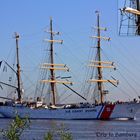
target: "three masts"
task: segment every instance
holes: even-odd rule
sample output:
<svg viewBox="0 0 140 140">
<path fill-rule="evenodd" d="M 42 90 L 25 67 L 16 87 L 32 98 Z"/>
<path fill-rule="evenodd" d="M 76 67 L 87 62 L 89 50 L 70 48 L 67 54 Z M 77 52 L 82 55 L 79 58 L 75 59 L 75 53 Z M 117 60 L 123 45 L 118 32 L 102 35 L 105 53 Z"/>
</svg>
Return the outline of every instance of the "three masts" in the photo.
<svg viewBox="0 0 140 140">
<path fill-rule="evenodd" d="M 54 61 L 54 43 L 58 43 L 62 44 L 63 42 L 63 40 L 54 40 L 54 36 L 57 35 L 59 35 L 59 32 L 54 32 L 53 29 L 53 22 L 51 17 L 50 20 L 50 27 L 49 31 L 47 31 L 50 35 L 50 39 L 45 40 L 50 43 L 49 52 L 50 56 L 49 57 L 49 63 L 43 63 L 41 67 L 43 69 L 49 70 L 50 76 L 49 74 L 49 79 L 42 79 L 40 82 L 47 84 L 50 84 L 50 89 L 51 99 L 50 103 L 53 105 L 55 105 L 57 104 L 56 100 L 57 90 L 57 85 L 55 84 L 62 84 L 74 92 L 79 96 L 86 100 L 83 96 L 79 94 L 68 86 L 67 84 L 71 84 L 73 83 L 69 81 L 59 80 L 56 79 L 55 72 L 56 70 L 60 70 L 69 71 L 69 68 L 64 64 L 55 64 Z M 97 27 L 95 28 L 97 31 L 97 36 L 93 36 L 91 37 L 97 39 L 97 54 L 95 60 L 91 60 L 89 66 L 91 67 L 95 67 L 97 70 L 97 79 L 92 79 L 94 78 L 89 79 L 89 82 L 96 82 L 97 84 L 98 96 L 101 98 L 96 99 L 96 101 L 99 105 L 99 103 L 103 104 L 104 102 L 104 96 L 106 95 L 107 91 L 106 89 L 105 91 L 103 84 L 104 82 L 108 82 L 114 85 L 115 85 L 119 82 L 117 80 L 113 80 L 103 79 L 103 75 L 102 70 L 104 68 L 111 68 L 115 69 L 114 63 L 112 62 L 110 62 L 102 61 L 101 50 L 101 39 L 108 40 L 109 42 L 110 38 L 103 37 L 102 38 L 100 30 L 104 30 L 105 32 L 106 28 L 101 28 L 100 25 L 100 18 L 98 10 L 97 13 Z M 19 51 L 18 42 L 19 36 L 16 32 L 15 34 L 16 43 L 17 61 L 17 87 L 18 99 L 16 99 L 20 102 L 22 102 L 21 88 L 20 83 L 21 83 L 20 78 L 20 72 L 19 55 Z"/>
<path fill-rule="evenodd" d="M 41 79 L 40 83 L 41 82 L 44 84 L 49 84 L 50 93 L 51 97 L 51 105 L 48 106 L 41 103 L 38 105 L 36 101 L 32 107 L 32 103 L 24 102 L 22 98 L 20 75 L 19 55 L 18 48 L 18 43 L 19 35 L 15 34 L 16 43 L 17 57 L 17 69 L 16 73 L 17 77 L 17 91 L 18 95 L 17 102 L 15 101 L 11 104 L 10 105 L 4 104 L 0 107 L 0 112 L 3 116 L 12 118 L 16 116 L 16 112 L 18 112 L 19 116 L 23 118 L 28 115 L 30 118 L 43 119 L 110 119 L 123 118 L 134 119 L 136 113 L 139 108 L 140 104 L 140 103 L 136 102 L 132 102 L 116 103 L 111 103 L 105 102 L 104 96 L 108 93 L 104 88 L 103 83 L 108 82 L 115 86 L 119 82 L 113 78 L 113 80 L 103 79 L 103 69 L 106 68 L 111 68 L 115 69 L 114 63 L 110 62 L 102 61 L 101 50 L 101 39 L 108 40 L 110 40 L 110 38 L 102 37 L 100 31 L 102 30 L 106 30 L 105 28 L 101 28 L 100 25 L 99 18 L 99 12 L 95 12 L 97 13 L 97 36 L 93 36 L 91 37 L 97 39 L 96 53 L 96 57 L 90 61 L 90 65 L 89 65 L 92 69 L 95 68 L 97 73 L 95 77 L 91 76 L 89 80 L 89 82 L 94 83 L 96 83 L 97 87 L 97 89 L 98 97 L 94 100 L 98 101 L 94 103 L 88 103 L 86 99 L 80 94 L 78 93 L 70 87 L 67 85 L 72 83 L 69 81 L 58 80 L 58 78 L 56 78 L 56 70 L 60 70 L 69 71 L 68 67 L 66 65 L 62 64 L 55 64 L 54 57 L 54 43 L 58 43 L 62 44 L 63 40 L 54 40 L 54 36 L 59 34 L 59 32 L 54 32 L 52 26 L 52 19 L 50 19 L 50 28 L 48 32 L 50 35 L 50 39 L 47 39 L 50 45 L 49 48 L 49 59 L 48 63 L 42 63 L 41 68 L 49 71 L 49 78 L 47 79 Z M 66 104 L 58 107 L 56 98 L 57 94 L 58 94 L 56 89 L 57 83 L 63 85 L 68 88 L 73 92 L 85 100 L 86 100 L 86 103 L 84 103 Z"/>
</svg>

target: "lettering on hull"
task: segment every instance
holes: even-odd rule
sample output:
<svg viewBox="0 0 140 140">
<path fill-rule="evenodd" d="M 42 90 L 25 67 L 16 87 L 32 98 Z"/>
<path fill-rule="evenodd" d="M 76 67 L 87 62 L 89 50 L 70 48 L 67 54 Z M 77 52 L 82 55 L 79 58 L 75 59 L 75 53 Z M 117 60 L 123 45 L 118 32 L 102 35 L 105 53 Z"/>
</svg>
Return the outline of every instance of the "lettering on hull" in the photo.
<svg viewBox="0 0 140 140">
<path fill-rule="evenodd" d="M 95 109 L 89 109 L 91 110 L 87 109 L 89 110 L 66 110 L 65 113 L 75 113 L 88 112 L 86 113 L 91 112 L 97 112 L 97 110 Z"/>
</svg>

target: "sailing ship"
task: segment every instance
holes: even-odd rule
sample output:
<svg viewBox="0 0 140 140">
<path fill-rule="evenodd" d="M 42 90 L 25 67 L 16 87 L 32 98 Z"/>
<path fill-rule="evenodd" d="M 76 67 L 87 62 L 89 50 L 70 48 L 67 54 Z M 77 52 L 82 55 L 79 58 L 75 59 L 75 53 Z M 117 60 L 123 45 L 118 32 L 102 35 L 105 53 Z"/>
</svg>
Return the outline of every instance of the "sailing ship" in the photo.
<svg viewBox="0 0 140 140">
<path fill-rule="evenodd" d="M 16 73 L 17 77 L 17 91 L 18 99 L 14 100 L 9 101 L 12 103 L 5 103 L 0 105 L 0 112 L 4 117 L 9 118 L 14 118 L 18 114 L 21 118 L 28 117 L 31 119 L 67 119 L 71 120 L 73 119 L 77 120 L 84 119 L 88 120 L 89 119 L 97 119 L 101 120 L 118 119 L 123 118 L 130 119 L 134 119 L 137 112 L 140 106 L 140 102 L 139 102 L 135 100 L 130 102 L 131 101 L 125 102 L 107 102 L 103 99 L 108 92 L 108 91 L 103 89 L 103 83 L 108 82 L 114 85 L 115 85 L 119 82 L 115 79 L 111 80 L 107 80 L 103 79 L 103 74 L 102 72 L 104 68 L 114 68 L 114 64 L 115 63 L 111 62 L 102 61 L 101 56 L 101 39 L 108 40 L 110 40 L 110 38 L 102 37 L 100 31 L 106 29 L 100 27 L 100 16 L 98 11 L 97 14 L 97 26 L 96 28 L 97 32 L 97 36 L 91 36 L 94 37 L 97 41 L 97 48 L 96 46 L 97 52 L 96 59 L 91 61 L 90 67 L 95 68 L 96 68 L 97 72 L 97 74 L 96 79 L 91 78 L 88 82 L 97 84 L 97 93 L 99 98 L 94 101 L 96 102 L 91 103 L 87 102 L 87 99 L 67 85 L 72 83 L 70 81 L 58 80 L 55 75 L 55 71 L 58 70 L 64 70 L 68 71 L 68 69 L 65 65 L 61 64 L 55 64 L 54 61 L 54 49 L 53 45 L 55 42 L 60 43 L 64 42 L 61 40 L 54 40 L 54 36 L 59 33 L 53 31 L 52 24 L 52 19 L 50 19 L 50 30 L 48 31 L 50 35 L 50 39 L 46 41 L 48 41 L 50 45 L 50 63 L 44 63 L 42 66 L 43 69 L 48 69 L 50 74 L 49 79 L 43 79 L 40 81 L 44 83 L 50 85 L 51 100 L 51 104 L 49 105 L 45 104 L 40 100 L 38 98 L 38 100 L 34 102 L 30 102 L 24 101 L 22 98 L 21 89 L 20 82 L 21 84 L 20 77 L 20 71 L 18 47 L 18 42 L 19 36 L 17 33 L 15 36 L 16 41 L 17 59 L 17 69 Z M 84 99 L 86 101 L 82 103 L 68 104 L 63 104 L 58 106 L 56 99 L 57 94 L 56 89 L 56 84 L 62 84 Z"/>
</svg>

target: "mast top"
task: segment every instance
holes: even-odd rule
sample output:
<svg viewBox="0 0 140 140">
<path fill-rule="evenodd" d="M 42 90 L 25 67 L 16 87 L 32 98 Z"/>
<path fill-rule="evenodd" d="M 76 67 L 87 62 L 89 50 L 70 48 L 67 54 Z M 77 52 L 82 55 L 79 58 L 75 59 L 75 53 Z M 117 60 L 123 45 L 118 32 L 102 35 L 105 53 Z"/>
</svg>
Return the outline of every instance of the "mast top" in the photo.
<svg viewBox="0 0 140 140">
<path fill-rule="evenodd" d="M 97 14 L 101 13 L 97 10 L 94 12 Z"/>
<path fill-rule="evenodd" d="M 52 20 L 52 16 L 50 16 L 50 20 Z"/>
<path fill-rule="evenodd" d="M 15 34 L 14 38 L 19 39 L 19 35 L 16 31 Z"/>
</svg>

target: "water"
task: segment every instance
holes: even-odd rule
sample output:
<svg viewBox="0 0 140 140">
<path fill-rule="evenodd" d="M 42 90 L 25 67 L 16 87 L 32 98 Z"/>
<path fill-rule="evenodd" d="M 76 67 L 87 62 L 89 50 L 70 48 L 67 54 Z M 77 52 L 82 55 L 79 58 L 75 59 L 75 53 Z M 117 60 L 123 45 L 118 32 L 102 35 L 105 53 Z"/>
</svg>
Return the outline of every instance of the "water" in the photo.
<svg viewBox="0 0 140 140">
<path fill-rule="evenodd" d="M 90 120 L 64 120 L 66 121 L 60 120 L 31 120 L 31 123 L 30 128 L 25 131 L 24 132 L 22 136 L 21 140 L 43 140 L 45 133 L 46 133 L 50 130 L 58 128 L 62 128 L 62 125 L 69 130 L 67 131 L 70 132 L 72 135 L 74 140 L 140 140 L 140 111 L 137 115 L 137 119 L 136 120 L 122 121 L 110 121 Z M 6 129 L 12 120 L 10 119 L 0 119 L 0 128 Z M 59 138 L 54 138 L 57 139 Z"/>
</svg>

